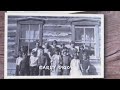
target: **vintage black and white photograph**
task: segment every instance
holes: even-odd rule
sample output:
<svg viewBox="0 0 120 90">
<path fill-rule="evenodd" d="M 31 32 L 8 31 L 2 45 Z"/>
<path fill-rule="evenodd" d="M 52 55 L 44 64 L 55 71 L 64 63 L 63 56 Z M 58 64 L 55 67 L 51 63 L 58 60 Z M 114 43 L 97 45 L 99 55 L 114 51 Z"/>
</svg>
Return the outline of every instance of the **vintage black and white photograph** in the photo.
<svg viewBox="0 0 120 90">
<path fill-rule="evenodd" d="M 27 11 L 24 13 L 6 13 L 5 18 L 5 74 L 5 78 L 104 78 L 104 15 L 100 14 L 54 14 L 53 12 L 48 14 L 32 13 L 27 13 Z"/>
</svg>

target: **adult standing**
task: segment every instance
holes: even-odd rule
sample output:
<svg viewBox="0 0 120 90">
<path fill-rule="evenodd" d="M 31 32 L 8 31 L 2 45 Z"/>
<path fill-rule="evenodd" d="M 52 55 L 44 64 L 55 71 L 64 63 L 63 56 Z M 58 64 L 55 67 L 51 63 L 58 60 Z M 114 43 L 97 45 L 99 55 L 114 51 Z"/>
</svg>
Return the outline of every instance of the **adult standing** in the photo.
<svg viewBox="0 0 120 90">
<path fill-rule="evenodd" d="M 33 51 L 31 52 L 30 61 L 30 75 L 34 76 L 38 75 L 38 61 L 37 52 Z"/>
<path fill-rule="evenodd" d="M 44 47 L 44 55 L 46 56 L 47 60 L 47 65 L 45 65 L 50 67 L 51 63 L 50 65 L 51 57 L 50 53 L 51 51 L 51 47 L 48 42 L 45 42 Z M 50 75 L 50 69 L 46 69 L 45 71 L 45 75 Z"/>
<path fill-rule="evenodd" d="M 45 69 L 47 68 L 45 68 L 47 65 L 47 58 L 44 52 L 44 50 L 40 45 L 40 55 L 38 59 L 39 72 L 39 75 L 45 75 Z"/>
<path fill-rule="evenodd" d="M 28 53 L 22 53 L 22 57 L 23 59 L 20 63 L 20 75 L 22 76 L 26 76 L 30 75 L 30 73 L 29 68 L 30 70 L 29 63 L 29 58 L 27 54 Z"/>
<path fill-rule="evenodd" d="M 52 44 L 52 48 L 50 52 L 52 53 L 50 53 L 52 57 L 53 56 L 57 50 L 60 54 L 60 49 L 57 45 L 58 43 L 55 39 Z"/>
<path fill-rule="evenodd" d="M 35 48 L 33 48 L 31 52 L 36 52 L 37 55 L 36 56 L 39 60 L 40 57 L 40 51 L 41 53 L 40 48 L 40 43 L 37 41 L 36 40 Z M 36 72 L 38 76 L 39 74 L 39 65 L 37 65 L 37 69 Z M 32 53 L 29 55 L 32 56 Z"/>
<path fill-rule="evenodd" d="M 71 41 L 69 51 L 69 53 L 72 59 L 73 59 L 75 53 L 76 54 L 78 51 L 76 47 L 75 49 L 75 42 L 73 41 Z"/>
<path fill-rule="evenodd" d="M 36 45 L 34 49 L 32 49 L 32 51 L 36 51 L 37 53 L 37 57 L 41 56 L 40 55 L 40 43 L 38 42 L 36 42 Z"/>
<path fill-rule="evenodd" d="M 79 45 L 79 49 L 78 56 L 81 63 L 82 63 L 83 58 L 84 46 L 82 44 L 80 47 Z"/>
<path fill-rule="evenodd" d="M 73 59 L 71 60 L 70 67 L 71 67 L 70 71 L 70 75 L 73 76 L 81 76 L 82 75 L 81 66 L 80 60 L 78 58 L 77 53 L 75 53 Z"/>
<path fill-rule="evenodd" d="M 17 59 L 16 60 L 16 76 L 19 76 L 20 74 L 20 64 L 23 59 L 22 56 L 22 54 L 19 50 L 19 54 Z"/>
<path fill-rule="evenodd" d="M 68 51 L 69 50 L 65 49 L 64 48 L 62 57 L 63 65 L 61 65 L 65 68 L 62 69 L 62 75 L 69 75 L 70 71 L 70 66 L 71 58 L 69 54 L 68 55 Z"/>
<path fill-rule="evenodd" d="M 84 50 L 83 54 L 82 67 L 81 68 L 83 75 L 88 75 L 88 71 L 90 67 L 90 63 L 89 56 L 86 50 Z"/>
</svg>

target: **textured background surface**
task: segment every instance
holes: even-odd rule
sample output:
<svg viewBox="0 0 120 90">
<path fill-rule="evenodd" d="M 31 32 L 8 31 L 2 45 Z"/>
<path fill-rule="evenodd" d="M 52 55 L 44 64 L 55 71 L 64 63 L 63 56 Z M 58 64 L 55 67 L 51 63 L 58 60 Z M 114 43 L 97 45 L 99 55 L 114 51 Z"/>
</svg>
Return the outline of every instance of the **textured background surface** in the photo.
<svg viewBox="0 0 120 90">
<path fill-rule="evenodd" d="M 90 11 L 88 12 L 81 12 L 83 13 L 100 14 L 104 14 L 105 16 L 105 78 L 108 79 L 120 79 L 120 11 L 92 11 L 92 12 Z"/>
<path fill-rule="evenodd" d="M 0 11 L 0 78 L 5 78 L 3 77 L 4 75 L 4 12 L 2 11 Z"/>
<path fill-rule="evenodd" d="M 104 12 L 99 11 L 97 12 L 86 12 L 88 13 L 105 14 L 105 78 L 116 78 L 120 79 L 120 11 L 108 11 L 110 12 L 102 11 Z M 0 78 L 5 78 L 3 77 L 4 75 L 4 12 L 2 11 L 0 11 Z"/>
</svg>

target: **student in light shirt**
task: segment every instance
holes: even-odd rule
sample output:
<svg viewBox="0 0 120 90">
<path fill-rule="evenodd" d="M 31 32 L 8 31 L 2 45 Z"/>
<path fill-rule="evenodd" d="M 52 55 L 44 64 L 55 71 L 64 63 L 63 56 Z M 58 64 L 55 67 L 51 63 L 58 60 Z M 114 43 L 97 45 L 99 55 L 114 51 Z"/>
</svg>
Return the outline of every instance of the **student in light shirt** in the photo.
<svg viewBox="0 0 120 90">
<path fill-rule="evenodd" d="M 58 50 L 56 50 L 54 55 L 52 56 L 51 61 L 51 66 L 53 67 L 51 71 L 51 76 L 55 76 L 60 75 L 62 74 L 62 70 L 59 68 L 62 64 L 62 58 Z"/>
<path fill-rule="evenodd" d="M 23 59 L 22 57 L 22 53 L 20 52 L 19 51 L 19 55 L 17 59 L 16 60 L 16 76 L 20 75 L 20 64 Z"/>
<path fill-rule="evenodd" d="M 32 51 L 32 53 L 30 57 L 30 74 L 31 76 L 38 75 L 39 70 L 38 72 L 39 69 L 38 68 L 38 61 L 37 52 L 36 51 Z"/>
<path fill-rule="evenodd" d="M 36 42 L 36 46 L 33 50 L 32 48 L 32 51 L 36 51 L 37 53 L 37 57 L 41 56 L 40 55 L 40 50 L 39 46 L 40 48 L 40 43 L 38 42 Z"/>
<path fill-rule="evenodd" d="M 78 77 L 82 75 L 81 66 L 80 60 L 78 58 L 77 53 L 75 53 L 73 59 L 71 60 L 70 67 L 71 67 L 70 74 L 72 76 L 78 76 Z"/>
</svg>

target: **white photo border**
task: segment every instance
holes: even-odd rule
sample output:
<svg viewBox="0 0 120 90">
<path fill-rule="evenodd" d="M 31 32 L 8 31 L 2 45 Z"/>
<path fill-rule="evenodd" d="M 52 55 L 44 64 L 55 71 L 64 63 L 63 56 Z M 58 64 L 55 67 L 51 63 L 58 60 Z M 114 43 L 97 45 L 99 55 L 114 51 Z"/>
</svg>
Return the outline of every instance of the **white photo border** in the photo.
<svg viewBox="0 0 120 90">
<path fill-rule="evenodd" d="M 10 12 L 12 13 L 8 12 L 6 12 L 5 15 L 5 22 L 4 26 L 5 30 L 4 35 L 5 33 L 4 38 L 4 79 L 55 79 L 59 78 L 63 79 L 68 78 L 72 79 L 77 78 L 104 78 L 104 15 L 102 14 L 62 14 L 58 13 L 60 14 L 52 13 L 51 14 L 49 13 L 50 14 L 44 13 L 39 13 L 41 12 L 37 13 L 33 12 L 35 13 L 27 13 L 27 11 L 23 13 Z M 9 15 L 14 16 L 65 16 L 70 17 L 68 16 L 72 17 L 76 16 L 81 17 L 100 17 L 101 19 L 101 48 L 100 46 L 101 50 L 100 48 L 101 62 L 101 67 L 100 71 L 101 69 L 101 74 L 99 75 L 86 75 L 78 77 L 66 76 L 8 76 L 7 73 L 7 65 L 8 67 L 7 62 L 8 64 L 7 60 L 8 61 L 7 57 L 8 59 L 7 54 L 8 50 L 7 47 L 8 43 L 7 45 L 8 41 L 7 42 L 8 38 L 8 16 L 11 16 Z"/>
</svg>

